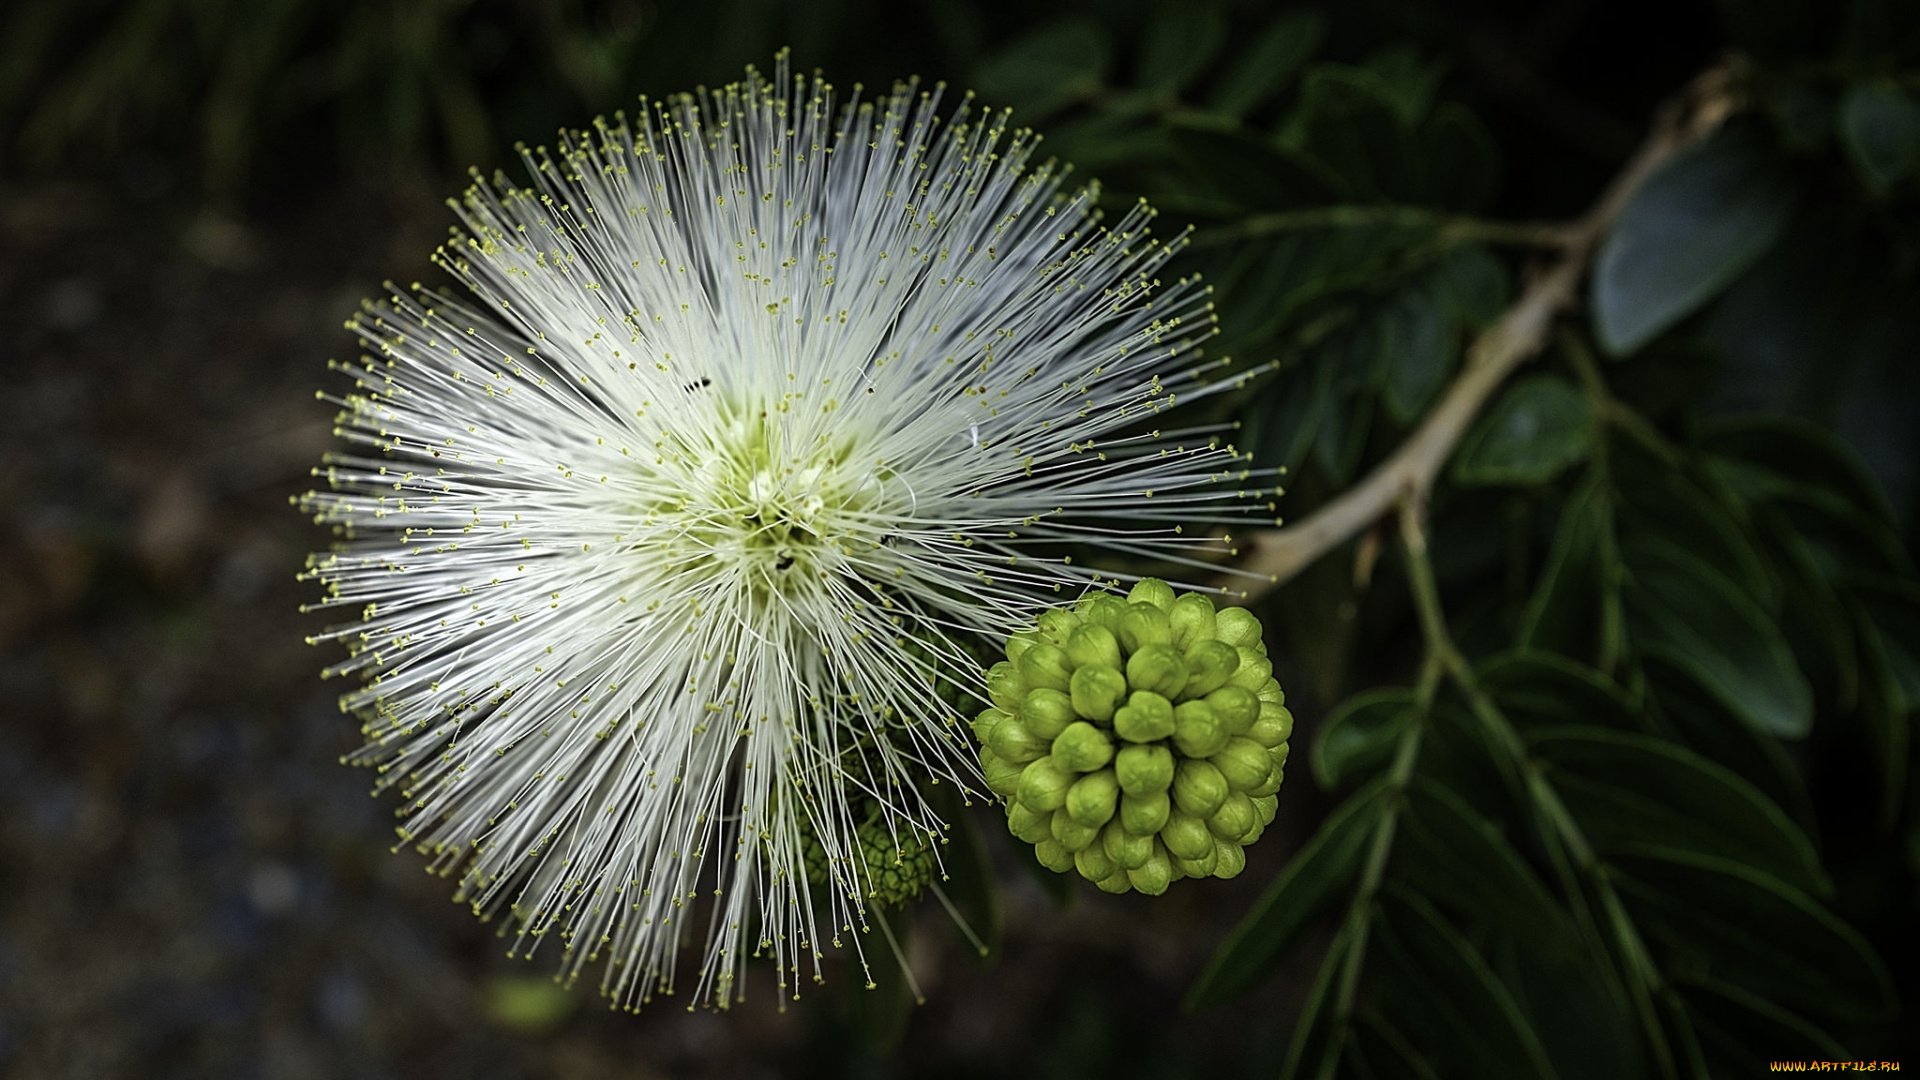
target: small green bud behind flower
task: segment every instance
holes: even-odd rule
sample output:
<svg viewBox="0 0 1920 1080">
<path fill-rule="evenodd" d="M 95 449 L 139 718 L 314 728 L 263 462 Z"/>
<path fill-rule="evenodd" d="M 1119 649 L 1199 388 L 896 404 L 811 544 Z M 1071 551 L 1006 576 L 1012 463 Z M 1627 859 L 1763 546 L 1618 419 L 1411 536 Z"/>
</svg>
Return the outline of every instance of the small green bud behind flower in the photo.
<svg viewBox="0 0 1920 1080">
<path fill-rule="evenodd" d="M 1079 772 L 1091 772 L 1103 768 L 1114 757 L 1114 747 L 1108 736 L 1088 722 L 1077 721 L 1067 727 L 1053 743 L 1052 752 L 1054 759 L 1066 768 Z"/>
<path fill-rule="evenodd" d="M 970 726 L 976 737 L 983 744 L 988 744 L 992 730 L 1001 721 L 1010 718 L 1008 713 L 996 707 L 990 707 L 983 710 L 970 722 Z"/>
<path fill-rule="evenodd" d="M 1163 611 L 1169 611 L 1176 600 L 1172 587 L 1162 580 L 1151 578 L 1145 578 L 1136 583 L 1128 594 L 1128 602 L 1149 604 Z"/>
<path fill-rule="evenodd" d="M 1171 647 L 1172 633 L 1168 614 L 1159 608 L 1148 604 L 1130 604 L 1125 614 L 1120 618 L 1119 625 L 1115 632 L 1124 648 L 1129 652 L 1136 652 L 1148 645 L 1158 644 Z"/>
<path fill-rule="evenodd" d="M 1191 758 L 1207 758 L 1221 751 L 1231 738 L 1208 704 L 1202 701 L 1189 701 L 1174 708 L 1175 729 L 1173 735 L 1175 747 L 1184 755 Z"/>
<path fill-rule="evenodd" d="M 1259 827 L 1270 825 L 1277 812 L 1277 795 L 1269 795 L 1251 799 Z"/>
<path fill-rule="evenodd" d="M 1126 676 L 1129 686 L 1137 691 L 1151 691 L 1171 701 L 1179 695 L 1188 682 L 1189 672 L 1186 664 L 1178 652 L 1169 645 L 1149 644 L 1135 651 L 1126 663 Z"/>
<path fill-rule="evenodd" d="M 1071 698 L 1061 691 L 1044 687 L 1037 687 L 1027 692 L 1021 703 L 1020 714 L 1028 730 L 1034 737 L 1050 742 L 1078 718 Z"/>
<path fill-rule="evenodd" d="M 1036 621 L 1040 638 L 1043 642 L 1063 648 L 1073 631 L 1081 624 L 1080 616 L 1069 610 L 1057 608 L 1042 612 Z"/>
<path fill-rule="evenodd" d="M 1243 733 L 1270 750 L 1286 742 L 1293 730 L 1293 717 L 1289 710 L 1282 706 L 1261 702 L 1259 706 L 1258 720 Z"/>
<path fill-rule="evenodd" d="M 1209 640 L 1197 643 L 1186 650 L 1185 661 L 1189 676 L 1181 693 L 1185 698 L 1198 698 L 1207 696 L 1227 684 L 1241 665 L 1242 659 L 1238 651 L 1218 641 Z"/>
<path fill-rule="evenodd" d="M 1016 665 L 1025 651 L 1039 640 L 1037 630 L 1024 630 L 1010 636 L 1006 648 L 1008 660 Z"/>
<path fill-rule="evenodd" d="M 1231 646 L 1238 647 L 1250 646 L 1262 639 L 1262 628 L 1258 618 L 1245 608 L 1230 607 L 1216 612 L 1215 638 Z"/>
<path fill-rule="evenodd" d="M 1073 854 L 1069 852 L 1055 840 L 1048 839 L 1035 843 L 1035 854 L 1038 861 L 1049 869 L 1059 872 L 1065 872 L 1074 866 Z"/>
<path fill-rule="evenodd" d="M 1067 791 L 1076 778 L 1076 774 L 1062 766 L 1049 755 L 1027 764 L 1020 776 L 1016 794 L 1017 799 L 1035 811 L 1050 812 L 1061 808 L 1064 804 Z"/>
<path fill-rule="evenodd" d="M 1123 869 L 1137 869 L 1145 864 L 1153 852 L 1154 840 L 1153 835 L 1140 835 L 1129 832 L 1120 821 L 1112 821 L 1102 831 L 1102 846 L 1109 858 Z"/>
<path fill-rule="evenodd" d="M 1270 678 L 1266 684 L 1255 692 L 1258 699 L 1264 704 L 1285 705 L 1285 695 L 1278 682 Z"/>
<path fill-rule="evenodd" d="M 1208 829 L 1220 839 L 1237 843 L 1256 825 L 1256 811 L 1253 800 L 1243 792 L 1230 794 L 1207 820 Z"/>
<path fill-rule="evenodd" d="M 1284 776 L 1284 770 L 1280 768 L 1272 768 L 1265 779 L 1261 783 L 1245 791 L 1249 796 L 1256 799 L 1267 796 L 1272 796 L 1278 791 L 1282 784 Z"/>
<path fill-rule="evenodd" d="M 987 740 L 988 747 L 1001 757 L 1011 762 L 1024 763 L 1032 761 L 1048 752 L 1049 744 L 1033 735 L 1020 720 L 1007 717 L 994 726 Z"/>
<path fill-rule="evenodd" d="M 1008 809 L 1008 822 L 1010 832 L 1023 841 L 1029 843 L 1037 843 L 1051 836 L 1051 815 L 1038 812 L 1033 810 L 1022 803 L 1015 801 Z"/>
<path fill-rule="evenodd" d="M 1102 769 L 1080 778 L 1069 788 L 1064 808 L 1076 821 L 1089 827 L 1099 827 L 1108 823 L 1114 816 L 1120 791 L 1114 769 Z"/>
<path fill-rule="evenodd" d="M 1127 871 L 1127 878 L 1133 887 L 1144 894 L 1155 896 L 1163 894 L 1173 879 L 1173 869 L 1167 850 L 1156 842 L 1153 853 L 1141 867 Z"/>
<path fill-rule="evenodd" d="M 1254 654 L 1250 651 L 1243 648 L 1240 652 L 1241 664 L 1231 677 L 1231 684 L 1256 692 L 1271 679 L 1273 666 L 1272 661 L 1267 657 Z"/>
<path fill-rule="evenodd" d="M 1015 794 L 1024 766 L 1019 763 L 1010 762 L 996 754 L 989 748 L 983 748 L 980 753 L 982 772 L 989 790 L 1003 797 L 1011 797 Z"/>
<path fill-rule="evenodd" d="M 1173 735 L 1175 728 L 1175 716 L 1173 707 L 1167 699 L 1150 691 L 1135 690 L 1130 696 L 1127 704 L 1116 710 L 1113 719 L 1115 733 L 1129 742 L 1146 744 Z"/>
<path fill-rule="evenodd" d="M 1204 699 L 1229 733 L 1233 735 L 1247 734 L 1259 717 L 1261 704 L 1255 695 L 1240 687 L 1234 686 L 1224 686 L 1206 695 Z"/>
<path fill-rule="evenodd" d="M 1098 843 L 1092 843 L 1076 851 L 1074 856 L 1076 868 L 1084 878 L 1096 882 L 1112 877 L 1119 868 L 1105 852 L 1102 845 Z"/>
<path fill-rule="evenodd" d="M 1065 651 L 1056 646 L 1042 642 L 1035 644 L 1025 651 L 1016 664 L 1021 675 L 1029 686 L 1049 688 L 1063 692 L 1069 691 L 1071 670 Z"/>
<path fill-rule="evenodd" d="M 1216 863 L 1213 873 L 1214 878 L 1231 879 L 1243 871 L 1247 862 L 1243 845 L 1222 840 L 1215 843 Z"/>
<path fill-rule="evenodd" d="M 1174 779 L 1175 766 L 1172 754 L 1166 747 L 1158 745 L 1123 746 L 1116 755 L 1115 770 L 1118 783 L 1123 792 L 1143 795 L 1166 791 Z"/>
<path fill-rule="evenodd" d="M 1198 859 L 1211 854 L 1214 838 L 1202 818 L 1179 810 L 1172 810 L 1159 835 L 1170 853 L 1181 858 Z"/>
<path fill-rule="evenodd" d="M 1018 712 L 1020 702 L 1027 688 L 1015 665 L 1010 660 L 994 663 L 988 670 L 986 678 L 990 700 L 995 707 L 1010 713 Z"/>
<path fill-rule="evenodd" d="M 1231 794 L 1228 783 L 1216 767 L 1204 760 L 1188 759 L 1177 764 L 1172 790 L 1173 801 L 1186 813 L 1205 818 L 1213 814 Z"/>
<path fill-rule="evenodd" d="M 1131 891 L 1132 886 L 1125 871 L 1117 871 L 1113 874 L 1096 881 L 1096 886 L 1104 892 L 1117 895 Z"/>
<path fill-rule="evenodd" d="M 1127 679 L 1116 663 L 1116 666 L 1083 666 L 1075 670 L 1071 679 L 1070 706 L 1081 717 L 1103 723 L 1110 723 L 1113 719 L 1116 709 L 1127 697 L 1128 687 Z"/>
<path fill-rule="evenodd" d="M 1209 759 L 1236 791 L 1245 791 L 1255 788 L 1267 779 L 1272 763 L 1267 750 L 1252 740 L 1244 737 L 1235 737 Z"/>
<path fill-rule="evenodd" d="M 1109 628 L 1091 623 L 1084 623 L 1073 632 L 1064 646 L 1070 661 L 1079 668 L 1087 667 L 1121 669 L 1123 662 L 1119 640 Z"/>
<path fill-rule="evenodd" d="M 1197 642 L 1213 640 L 1215 636 L 1216 616 L 1214 605 L 1207 596 L 1196 593 L 1189 593 L 1175 600 L 1169 612 L 1174 647 L 1184 652 Z"/>
<path fill-rule="evenodd" d="M 1171 811 L 1170 799 L 1165 791 L 1144 794 L 1123 793 L 1120 800 L 1119 819 L 1127 831 L 1144 836 L 1151 836 L 1165 826 Z"/>
<path fill-rule="evenodd" d="M 1105 628 L 1112 633 L 1118 633 L 1120 623 L 1130 608 L 1127 602 L 1111 594 L 1099 593 L 1083 599 L 1076 607 L 1088 624 Z"/>
<path fill-rule="evenodd" d="M 1181 876 L 1199 878 L 1211 875 L 1217 864 L 1216 847 L 1210 842 L 1204 855 L 1198 859 L 1186 859 L 1174 854 L 1169 850 L 1173 867 Z"/>
<path fill-rule="evenodd" d="M 1097 828 L 1085 826 L 1074 820 L 1063 807 L 1051 816 L 1050 827 L 1053 838 L 1060 843 L 1063 848 L 1070 852 L 1078 852 L 1085 849 L 1097 839 L 1099 831 Z"/>
</svg>

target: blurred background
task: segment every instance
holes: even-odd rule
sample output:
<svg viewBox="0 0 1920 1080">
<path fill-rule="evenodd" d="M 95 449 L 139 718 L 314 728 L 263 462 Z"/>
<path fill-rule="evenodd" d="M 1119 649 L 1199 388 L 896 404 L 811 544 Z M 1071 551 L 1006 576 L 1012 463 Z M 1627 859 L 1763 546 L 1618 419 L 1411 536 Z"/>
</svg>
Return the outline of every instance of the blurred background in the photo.
<svg viewBox="0 0 1920 1080">
<path fill-rule="evenodd" d="M 1182 883 L 1161 899 L 1049 892 L 989 815 L 981 828 L 1001 884 L 1001 944 L 987 964 L 970 957 L 936 906 L 917 912 L 911 937 L 927 1005 L 876 1023 L 851 971 L 793 1004 L 761 985 L 731 1015 L 658 1007 L 634 1018 L 552 985 L 543 961 L 517 964 L 410 850 L 391 855 L 391 806 L 368 796 L 371 777 L 336 763 L 358 734 L 316 672 L 334 656 L 301 643 L 320 623 L 295 611 L 310 593 L 293 576 L 327 536 L 287 504 L 332 442 L 326 360 L 354 352 L 341 321 L 384 280 L 424 281 L 469 166 L 519 173 L 510 148 L 650 96 L 729 81 L 784 47 L 843 86 L 921 75 L 1014 107 L 1116 202 L 1152 196 L 1167 227 L 1198 226 L 1192 262 L 1222 281 L 1223 348 L 1280 367 L 1231 407 L 1273 418 L 1248 436 L 1264 463 L 1294 466 L 1296 518 L 1382 457 L 1431 400 L 1465 340 L 1524 282 L 1527 246 L 1482 248 L 1429 366 L 1379 394 L 1325 355 L 1324 296 L 1353 297 L 1352 312 L 1394 303 L 1403 269 L 1391 244 L 1274 277 L 1252 219 L 1313 201 L 1276 182 L 1259 137 L 1316 146 L 1306 73 L 1362 71 L 1404 110 L 1428 189 L 1411 196 L 1384 178 L 1357 201 L 1434 206 L 1493 222 L 1558 222 L 1583 212 L 1640 142 L 1660 101 L 1732 54 L 1754 78 L 1768 135 L 1800 179 L 1800 208 L 1779 247 L 1716 304 L 1609 373 L 1661 424 L 1755 409 L 1830 430 L 1880 495 L 1894 563 L 1909 567 L 1916 520 L 1916 229 L 1920 118 L 1889 106 L 1880 143 L 1836 133 L 1826 117 L 1857 84 L 1911 91 L 1919 36 L 1904 3 L 1758 4 L 1701 0 L 1377 0 L 1281 5 L 1235 0 L 967 3 L 953 0 L 11 0 L 0 8 L 0 882 L 0 1073 L 10 1077 L 511 1078 L 862 1076 L 1276 1076 L 1315 967 L 1291 962 L 1247 997 L 1191 1015 L 1180 1004 L 1216 947 L 1337 801 L 1300 766 L 1283 790 L 1280 815 L 1239 880 Z M 1872 940 L 1907 1001 L 1914 993 L 1913 811 L 1866 780 L 1890 751 L 1841 723 L 1790 753 L 1844 916 Z M 1353 583 L 1350 554 L 1330 573 L 1301 579 L 1264 608 L 1306 748 L 1327 711 L 1353 690 L 1410 677 L 1405 605 L 1380 609 Z M 1435 522 L 1444 586 L 1498 625 L 1504 574 L 1523 595 L 1553 538 L 1551 514 L 1469 491 Z M 1897 1058 L 1900 1026 L 1888 1017 L 1847 1027 L 1849 1043 Z M 1525 569 L 1502 568 L 1507 535 L 1470 526 L 1515 521 Z"/>
</svg>

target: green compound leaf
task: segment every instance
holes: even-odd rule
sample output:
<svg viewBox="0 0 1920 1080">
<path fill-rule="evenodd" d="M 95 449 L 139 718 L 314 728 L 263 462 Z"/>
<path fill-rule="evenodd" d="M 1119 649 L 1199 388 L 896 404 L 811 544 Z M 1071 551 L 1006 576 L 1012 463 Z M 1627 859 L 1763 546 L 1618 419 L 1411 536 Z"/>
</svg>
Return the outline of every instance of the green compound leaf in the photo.
<svg viewBox="0 0 1920 1080">
<path fill-rule="evenodd" d="M 1415 712 L 1415 698 L 1410 690 L 1394 688 L 1364 692 L 1348 698 L 1324 722 L 1312 748 L 1311 762 L 1315 778 L 1323 789 L 1332 790 L 1351 780 L 1383 768 L 1392 757 L 1395 745 Z"/>
<path fill-rule="evenodd" d="M 1401 291 L 1381 314 L 1378 344 L 1383 381 L 1383 403 L 1389 415 L 1403 426 L 1421 414 L 1438 391 L 1452 368 L 1455 351 L 1454 329 L 1437 290 L 1417 285 Z"/>
<path fill-rule="evenodd" d="M 1572 382 L 1554 375 L 1534 375 L 1516 382 L 1467 436 L 1453 467 L 1453 479 L 1464 486 L 1525 485 L 1544 483 L 1589 455 L 1594 434 L 1594 420 L 1584 394 Z"/>
<path fill-rule="evenodd" d="M 1295 152 L 1237 132 L 1193 124 L 1177 124 L 1168 129 L 1170 140 L 1201 187 L 1213 191 L 1236 206 L 1251 210 L 1276 209 L 1329 201 L 1335 194 L 1324 169 Z"/>
<path fill-rule="evenodd" d="M 1844 507 L 1866 510 L 1883 522 L 1893 522 L 1893 513 L 1883 490 L 1854 449 L 1827 430 L 1807 420 L 1784 417 L 1752 417 L 1716 423 L 1703 432 L 1699 445 L 1713 456 L 1709 462 L 1741 496 L 1754 501 L 1768 501 L 1789 496 L 1805 499 L 1824 496 Z"/>
<path fill-rule="evenodd" d="M 1505 265 L 1481 244 L 1467 244 L 1453 248 L 1433 270 L 1433 279 L 1452 319 L 1471 330 L 1481 330 L 1494 324 L 1508 305 L 1510 293 L 1509 276 Z"/>
<path fill-rule="evenodd" d="M 1679 546 L 1655 537 L 1635 536 L 1624 545 L 1623 554 L 1632 576 L 1626 595 L 1628 624 L 1639 651 L 1662 659 L 1687 674 L 1749 724 L 1784 738 L 1802 738 L 1811 727 L 1813 708 L 1812 691 L 1774 621 L 1720 571 Z"/>
<path fill-rule="evenodd" d="M 1766 1062 L 1783 1059 L 1846 1061 L 1852 1056 L 1824 1031 L 1806 1019 L 1740 987 L 1712 980 L 1697 982 L 1675 980 L 1676 990 L 1686 1005 L 1701 1041 L 1712 1047 L 1716 1057 L 1741 1066 L 1756 1075 L 1766 1070 Z"/>
<path fill-rule="evenodd" d="M 1727 287 L 1778 241 L 1790 221 L 1798 199 L 1797 185 L 1763 134 L 1748 126 L 1732 126 L 1675 156 L 1650 177 L 1627 203 L 1596 257 L 1590 295 L 1600 342 L 1611 355 L 1623 356 L 1634 352 Z"/>
<path fill-rule="evenodd" d="M 1438 1059 L 1460 1066 L 1468 1075 L 1509 1080 L 1553 1080 L 1557 1075 L 1538 1036 L 1508 990 L 1473 944 L 1421 897 L 1391 882 L 1383 890 L 1382 916 L 1373 927 L 1380 960 L 1372 981 L 1395 1016 L 1402 1018 Z"/>
<path fill-rule="evenodd" d="M 1313 922 L 1350 891 L 1360 871 L 1368 841 L 1383 812 L 1385 782 L 1377 782 L 1357 792 L 1325 821 L 1316 835 L 1297 853 L 1218 950 L 1185 999 L 1188 1010 L 1197 1010 L 1227 1001 L 1264 981 L 1299 942 Z"/>
<path fill-rule="evenodd" d="M 1259 107 L 1279 93 L 1317 51 L 1325 33 L 1325 18 L 1317 12 L 1301 10 L 1282 15 L 1271 21 L 1222 78 L 1209 101 L 1212 111 L 1238 118 Z"/>
<path fill-rule="evenodd" d="M 1609 502 L 1599 483 L 1591 475 L 1574 489 L 1564 504 L 1546 564 L 1523 615 L 1516 641 L 1520 646 L 1597 660 L 1600 651 L 1604 604 L 1603 583 L 1617 581 L 1621 570 L 1616 562 L 1602 558 L 1611 525 Z"/>
<path fill-rule="evenodd" d="M 1891 977 L 1870 944 L 1811 897 L 1774 876 L 1742 862 L 1657 845 L 1637 845 L 1608 859 L 1619 872 L 1613 879 L 1639 924 L 1669 955 L 1664 966 L 1690 978 L 1722 981 L 1774 1002 L 1840 1019 L 1870 1021 L 1892 1017 L 1896 1006 Z"/>
<path fill-rule="evenodd" d="M 1432 780 L 1420 778 L 1408 788 L 1406 811 L 1399 819 L 1391 873 L 1406 886 L 1462 914 L 1483 919 L 1543 955 L 1568 953 L 1575 945 L 1574 928 L 1567 915 L 1501 830 L 1454 791 Z"/>
<path fill-rule="evenodd" d="M 1369 1010 L 1358 1014 L 1349 1030 L 1345 1050 L 1346 1059 L 1357 1075 L 1375 1080 L 1439 1080 L 1434 1067 L 1423 1058 L 1404 1035 L 1390 1023 Z"/>
<path fill-rule="evenodd" d="M 1212 64 L 1227 36 L 1226 16 L 1217 3 L 1202 3 L 1191 0 L 1163 0 L 1156 8 L 1142 47 L 1137 83 L 1147 90 L 1169 98 L 1174 97 Z"/>
<path fill-rule="evenodd" d="M 1280 1077 L 1284 1080 L 1306 1077 L 1315 1080 L 1328 1080 L 1337 1069 L 1342 1032 L 1337 1030 L 1330 1006 L 1334 995 L 1334 986 L 1365 924 L 1362 918 L 1345 920 L 1330 945 L 1295 1023 L 1294 1035 Z"/>
<path fill-rule="evenodd" d="M 1873 82 L 1853 86 L 1839 104 L 1836 126 L 1842 143 L 1858 174 L 1870 189 L 1880 194 L 1920 170 L 1920 102 L 1892 82 Z"/>
<path fill-rule="evenodd" d="M 1829 895 L 1833 888 L 1808 837 L 1776 803 L 1729 769 L 1666 740 L 1633 733 L 1589 727 L 1553 727 L 1529 733 L 1530 754 L 1550 767 L 1549 779 L 1590 840 L 1602 851 L 1623 850 L 1637 843 L 1653 842 L 1710 856 L 1741 860 L 1811 895 Z"/>
<path fill-rule="evenodd" d="M 1591 725 L 1621 731 L 1640 731 L 1647 726 L 1645 716 L 1621 687 L 1598 671 L 1553 652 L 1531 648 L 1517 648 L 1500 653 L 1483 661 L 1478 670 L 1480 682 L 1510 719 L 1524 731 L 1530 727 L 1563 724 Z"/>
<path fill-rule="evenodd" d="M 984 99 L 1015 105 L 1027 120 L 1038 119 L 1069 102 L 1099 90 L 1104 80 L 1110 49 L 1106 32 L 1091 19 L 1073 18 L 1049 24 L 1016 41 L 986 61 L 976 74 L 975 88 Z"/>
</svg>

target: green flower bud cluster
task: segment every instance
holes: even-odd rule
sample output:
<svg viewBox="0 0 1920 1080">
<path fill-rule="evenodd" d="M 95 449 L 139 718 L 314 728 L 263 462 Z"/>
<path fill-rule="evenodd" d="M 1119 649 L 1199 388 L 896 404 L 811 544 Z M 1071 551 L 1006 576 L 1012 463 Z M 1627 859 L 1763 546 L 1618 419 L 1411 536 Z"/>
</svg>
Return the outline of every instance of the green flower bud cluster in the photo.
<svg viewBox="0 0 1920 1080">
<path fill-rule="evenodd" d="M 919 897 L 936 878 L 938 867 L 932 848 L 923 837 L 904 833 L 897 838 L 890 834 L 875 802 L 864 822 L 856 830 L 860 859 L 869 887 L 865 899 L 872 905 L 882 907 L 902 907 Z M 802 853 L 808 882 L 816 886 L 827 886 L 831 880 L 828 857 L 812 828 L 803 821 L 801 828 Z"/>
<path fill-rule="evenodd" d="M 992 705 L 972 721 L 989 789 L 1007 799 L 1009 827 L 1054 871 L 1075 870 L 1107 892 L 1159 894 L 1180 877 L 1234 877 L 1245 867 L 1244 847 L 1256 841 L 1274 816 L 1293 722 L 1268 659 L 1259 620 L 1242 608 L 1219 609 L 1202 593 L 1177 596 L 1166 582 L 1145 578 L 1123 600 L 1108 593 L 1086 597 L 1072 607 L 1043 613 L 1035 629 L 1015 635 L 987 676 Z"/>
</svg>

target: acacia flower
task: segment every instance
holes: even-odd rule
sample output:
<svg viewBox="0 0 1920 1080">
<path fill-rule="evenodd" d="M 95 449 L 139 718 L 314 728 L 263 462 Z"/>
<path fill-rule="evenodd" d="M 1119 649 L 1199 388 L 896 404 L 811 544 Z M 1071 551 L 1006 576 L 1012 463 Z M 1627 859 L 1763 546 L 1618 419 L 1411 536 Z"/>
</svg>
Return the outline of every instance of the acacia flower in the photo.
<svg viewBox="0 0 1920 1080">
<path fill-rule="evenodd" d="M 568 978 L 604 957 L 603 991 L 628 1008 L 673 989 L 683 943 L 697 948 L 695 1002 L 737 1000 L 749 957 L 770 957 L 785 989 L 846 937 L 857 951 L 884 871 L 871 840 L 883 828 L 901 867 L 936 846 L 944 828 L 926 788 L 983 789 L 965 724 L 939 693 L 945 675 L 984 702 L 985 681 L 959 643 L 972 633 L 1004 638 L 1046 605 L 1104 579 L 1075 549 L 1194 562 L 1225 522 L 1264 506 L 1217 427 L 1153 428 L 1162 409 L 1220 386 L 1223 361 L 1198 359 L 1214 320 L 1204 287 L 1155 277 L 1176 246 L 1151 239 L 1144 204 L 1101 229 L 1094 186 L 1067 192 L 1062 168 L 1035 159 L 1037 137 L 965 102 L 943 120 L 940 90 L 906 82 L 874 101 L 789 72 L 783 55 L 774 75 L 655 103 L 522 155 L 534 186 L 479 179 L 453 207 L 463 224 L 434 259 L 473 295 L 397 289 L 346 324 L 365 344 L 337 429 L 350 446 L 320 469 L 331 487 L 301 500 L 339 539 L 308 571 L 353 619 L 324 633 L 350 652 L 327 673 L 362 679 L 341 704 L 363 717 L 366 746 L 351 757 L 403 793 L 401 838 L 420 847 L 483 917 L 502 917 L 520 952 L 558 936 Z"/>
</svg>

